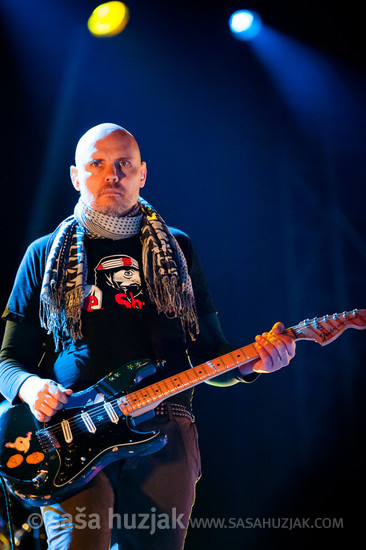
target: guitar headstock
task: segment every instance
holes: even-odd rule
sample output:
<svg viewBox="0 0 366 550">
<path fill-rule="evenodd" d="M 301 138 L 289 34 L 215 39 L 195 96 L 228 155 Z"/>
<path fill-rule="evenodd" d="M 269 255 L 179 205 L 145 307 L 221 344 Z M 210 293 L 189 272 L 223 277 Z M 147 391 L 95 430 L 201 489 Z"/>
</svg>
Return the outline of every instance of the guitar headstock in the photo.
<svg viewBox="0 0 366 550">
<path fill-rule="evenodd" d="M 348 328 L 353 328 L 361 330 L 366 328 L 366 309 L 354 310 L 337 314 L 330 315 L 326 315 L 320 318 L 306 319 L 296 326 L 287 330 L 294 336 L 296 340 L 306 339 L 315 341 L 323 346 L 332 342 Z"/>
</svg>

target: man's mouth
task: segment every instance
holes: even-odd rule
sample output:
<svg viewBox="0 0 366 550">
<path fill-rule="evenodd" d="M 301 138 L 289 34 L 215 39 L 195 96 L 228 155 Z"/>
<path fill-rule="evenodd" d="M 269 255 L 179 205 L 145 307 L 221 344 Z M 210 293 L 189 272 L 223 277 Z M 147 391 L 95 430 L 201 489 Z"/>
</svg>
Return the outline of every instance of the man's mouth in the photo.
<svg viewBox="0 0 366 550">
<path fill-rule="evenodd" d="M 108 188 L 104 190 L 99 194 L 102 195 L 120 195 L 122 194 L 120 190 L 118 189 L 110 188 Z"/>
</svg>

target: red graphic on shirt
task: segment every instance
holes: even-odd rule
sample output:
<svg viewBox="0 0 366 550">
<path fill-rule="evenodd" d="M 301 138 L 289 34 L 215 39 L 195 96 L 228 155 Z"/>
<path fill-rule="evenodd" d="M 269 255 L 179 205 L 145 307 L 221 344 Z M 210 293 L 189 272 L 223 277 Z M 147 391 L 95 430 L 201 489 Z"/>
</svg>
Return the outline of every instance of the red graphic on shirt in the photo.
<svg viewBox="0 0 366 550">
<path fill-rule="evenodd" d="M 128 295 L 123 293 L 117 294 L 116 294 L 115 298 L 116 302 L 120 305 L 124 305 L 126 308 L 141 309 L 145 306 L 145 302 L 142 301 L 138 299 L 135 299 L 132 293 L 130 291 Z"/>
<path fill-rule="evenodd" d="M 87 311 L 92 311 L 96 309 L 102 309 L 100 305 L 99 304 L 98 298 L 94 295 L 89 295 L 85 297 L 83 304 L 83 309 Z"/>
<path fill-rule="evenodd" d="M 86 286 L 86 295 L 83 305 L 83 309 L 89 312 L 96 310 L 103 309 L 103 291 L 110 293 L 112 288 L 116 291 L 114 298 L 116 305 L 131 309 L 142 309 L 146 306 L 141 285 L 141 281 L 138 262 L 130 256 L 124 255 L 114 255 L 103 258 L 94 269 L 95 277 L 95 284 Z"/>
</svg>

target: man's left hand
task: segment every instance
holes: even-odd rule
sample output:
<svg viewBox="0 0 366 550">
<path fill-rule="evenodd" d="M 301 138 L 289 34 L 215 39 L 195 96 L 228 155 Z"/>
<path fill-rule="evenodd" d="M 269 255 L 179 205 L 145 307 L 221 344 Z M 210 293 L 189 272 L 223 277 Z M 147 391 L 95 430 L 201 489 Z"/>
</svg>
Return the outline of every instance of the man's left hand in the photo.
<svg viewBox="0 0 366 550">
<path fill-rule="evenodd" d="M 269 373 L 274 372 L 289 364 L 289 363 L 295 354 L 296 343 L 292 338 L 284 334 L 285 327 L 282 323 L 277 322 L 270 331 L 257 336 L 254 344 L 261 360 L 254 361 L 251 365 L 253 372 L 260 373 Z M 248 371 L 243 364 L 243 375 L 248 374 Z"/>
</svg>

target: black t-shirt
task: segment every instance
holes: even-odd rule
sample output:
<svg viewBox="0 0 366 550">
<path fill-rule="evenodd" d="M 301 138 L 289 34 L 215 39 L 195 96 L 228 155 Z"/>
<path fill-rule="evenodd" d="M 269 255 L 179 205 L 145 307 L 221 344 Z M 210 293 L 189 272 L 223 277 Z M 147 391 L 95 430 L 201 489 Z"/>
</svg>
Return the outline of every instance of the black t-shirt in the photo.
<svg viewBox="0 0 366 550">
<path fill-rule="evenodd" d="M 27 365 L 28 369 L 41 376 L 47 376 L 76 391 L 87 388 L 112 371 L 135 359 L 147 358 L 165 360 L 167 365 L 151 381 L 169 376 L 190 367 L 186 348 L 196 361 L 206 360 L 214 356 L 221 336 L 213 333 L 209 338 L 200 338 L 191 346 L 186 342 L 180 319 L 170 319 L 162 314 L 158 315 L 154 305 L 149 302 L 142 273 L 141 248 L 140 238 L 138 234 L 131 238 L 114 241 L 107 239 L 84 239 L 88 266 L 87 284 L 82 313 L 82 339 L 75 342 L 65 337 L 63 349 L 55 355 L 51 337 L 39 326 L 39 298 L 50 237 L 46 236 L 34 242 L 28 249 L 19 269 L 3 318 L 18 323 L 25 323 L 38 328 L 41 334 L 40 341 L 47 342 L 46 349 L 40 368 Z M 195 294 L 198 315 L 201 320 L 216 311 L 199 261 L 188 236 L 178 230 L 171 228 L 185 255 Z M 189 405 L 192 392 L 183 392 L 174 397 L 173 401 Z"/>
</svg>

